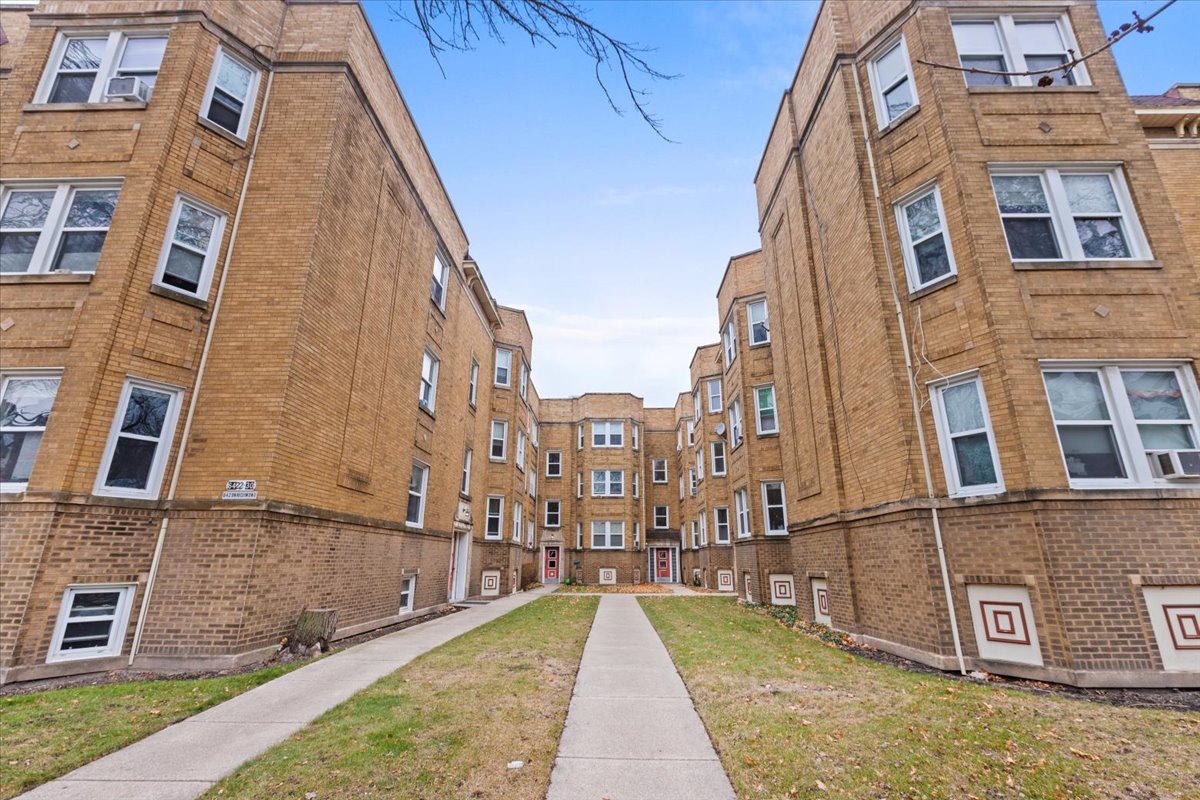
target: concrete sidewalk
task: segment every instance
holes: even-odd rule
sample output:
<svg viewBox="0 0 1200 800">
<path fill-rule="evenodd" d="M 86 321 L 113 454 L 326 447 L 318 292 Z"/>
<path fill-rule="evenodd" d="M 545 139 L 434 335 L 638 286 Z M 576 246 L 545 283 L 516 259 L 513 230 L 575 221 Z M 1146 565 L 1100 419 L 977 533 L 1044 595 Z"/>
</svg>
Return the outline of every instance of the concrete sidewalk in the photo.
<svg viewBox="0 0 1200 800">
<path fill-rule="evenodd" d="M 583 655 L 566 723 L 552 775 L 547 800 L 596 800 L 604 796 L 616 800 L 734 800 L 734 792 L 689 696 L 665 648 L 633 595 L 609 595 L 602 597 Z"/>
<path fill-rule="evenodd" d="M 203 794 L 211 785 L 246 762 L 294 734 L 324 712 L 431 649 L 547 594 L 549 589 L 537 589 L 469 608 L 362 644 L 327 657 L 238 696 L 21 795 L 17 800 L 96 800 L 101 797 L 128 800 L 191 800 Z"/>
</svg>

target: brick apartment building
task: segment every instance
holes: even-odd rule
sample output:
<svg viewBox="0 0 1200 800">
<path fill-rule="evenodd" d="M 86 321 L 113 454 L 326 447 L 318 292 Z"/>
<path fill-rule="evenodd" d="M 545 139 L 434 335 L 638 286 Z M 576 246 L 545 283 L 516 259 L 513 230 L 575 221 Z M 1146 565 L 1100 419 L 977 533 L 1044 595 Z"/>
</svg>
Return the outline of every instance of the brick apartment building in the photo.
<svg viewBox="0 0 1200 800">
<path fill-rule="evenodd" d="M 532 582 L 695 582 L 754 601 L 785 604 L 874 645 L 945 669 L 974 668 L 1087 685 L 1197 685 L 1200 676 L 1200 482 L 1167 476 L 1199 446 L 1200 234 L 1200 91 L 1185 85 L 1157 97 L 1128 98 L 1108 52 L 1046 89 L 919 63 L 1031 69 L 1101 45 L 1105 36 L 1091 2 L 1014 0 L 995 13 L 955 0 L 825 0 L 792 85 L 784 94 L 755 179 L 763 249 L 731 258 L 717 293 L 718 342 L 697 348 L 675 408 L 651 408 L 631 393 L 541 399 L 532 380 L 533 334 L 525 314 L 494 299 L 359 4 L 325 0 L 44 0 L 35 6 L 3 6 L 0 54 L 0 350 L 4 502 L 0 510 L 0 682 L 120 667 L 224 666 L 263 658 L 306 606 L 339 610 L 341 636 L 384 626 L 465 598 L 515 592 Z"/>
</svg>

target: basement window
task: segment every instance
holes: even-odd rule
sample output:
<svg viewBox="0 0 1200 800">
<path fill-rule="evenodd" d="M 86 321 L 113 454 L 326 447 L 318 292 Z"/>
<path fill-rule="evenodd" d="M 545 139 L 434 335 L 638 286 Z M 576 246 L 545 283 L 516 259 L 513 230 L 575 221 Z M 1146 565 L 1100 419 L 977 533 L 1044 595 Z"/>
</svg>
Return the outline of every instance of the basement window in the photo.
<svg viewBox="0 0 1200 800">
<path fill-rule="evenodd" d="M 9 274 L 62 272 L 77 273 L 94 273 L 112 219 L 121 184 L 109 182 L 72 184 L 5 184 L 0 190 L 0 273 Z"/>
<path fill-rule="evenodd" d="M 49 419 L 60 381 L 59 374 L 6 374 L 0 382 L 0 492 L 19 492 L 25 490 Z"/>
<path fill-rule="evenodd" d="M 402 577 L 401 584 L 399 610 L 400 614 L 412 612 L 414 608 L 416 575 Z"/>
<path fill-rule="evenodd" d="M 259 72 L 241 59 L 232 55 L 219 45 L 202 105 L 202 117 L 244 141 L 247 137 L 249 124 L 259 80 Z"/>
<path fill-rule="evenodd" d="M 125 383 L 101 464 L 94 493 L 98 495 L 148 499 L 154 499 L 158 496 L 178 414 L 182 390 L 138 379 L 128 379 Z"/>
<path fill-rule="evenodd" d="M 135 586 L 130 585 L 94 585 L 69 587 L 64 596 L 47 659 L 47 663 L 114 656 L 121 652 Z"/>
<path fill-rule="evenodd" d="M 180 195 L 175 201 L 165 241 L 158 262 L 154 283 L 179 292 L 202 299 L 206 298 L 210 287 L 226 217 L 215 209 Z"/>
<path fill-rule="evenodd" d="M 167 35 L 160 33 L 131 35 L 120 32 L 94 34 L 60 35 L 56 41 L 34 99 L 37 104 L 92 103 L 108 102 L 109 79 L 118 77 L 133 78 L 132 88 L 132 99 L 142 102 L 150 100 L 167 42 Z M 119 98 L 114 96 L 111 101 L 127 99 L 124 94 Z"/>
</svg>

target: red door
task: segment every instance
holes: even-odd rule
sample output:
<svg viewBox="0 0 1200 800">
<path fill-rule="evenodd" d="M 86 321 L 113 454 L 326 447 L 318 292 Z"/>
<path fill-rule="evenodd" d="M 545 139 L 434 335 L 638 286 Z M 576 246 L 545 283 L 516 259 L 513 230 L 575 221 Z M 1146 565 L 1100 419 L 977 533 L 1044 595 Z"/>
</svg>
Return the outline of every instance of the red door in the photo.
<svg viewBox="0 0 1200 800">
<path fill-rule="evenodd" d="M 556 547 L 545 547 L 544 580 L 548 582 L 553 581 L 557 581 L 559 576 L 559 549 Z"/>
<path fill-rule="evenodd" d="M 656 549 L 656 579 L 659 581 L 670 581 L 672 577 L 671 569 L 670 550 L 665 548 Z"/>
</svg>

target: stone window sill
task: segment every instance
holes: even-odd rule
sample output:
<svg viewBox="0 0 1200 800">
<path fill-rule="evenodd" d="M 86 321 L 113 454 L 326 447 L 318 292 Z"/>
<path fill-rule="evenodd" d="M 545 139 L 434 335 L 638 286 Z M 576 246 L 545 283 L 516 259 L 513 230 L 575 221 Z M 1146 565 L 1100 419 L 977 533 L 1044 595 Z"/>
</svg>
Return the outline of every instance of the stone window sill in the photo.
<svg viewBox="0 0 1200 800">
<path fill-rule="evenodd" d="M 908 294 L 909 301 L 918 299 L 934 292 L 940 289 L 957 283 L 958 277 L 957 273 L 951 273 Z"/>
<path fill-rule="evenodd" d="M 87 103 L 27 103 L 22 106 L 22 112 L 53 112 L 142 110 L 147 107 L 147 103 L 143 101 L 109 101 L 111 102 Z"/>
<path fill-rule="evenodd" d="M 176 290 L 168 287 L 152 284 L 150 288 L 150 293 L 192 306 L 203 310 L 207 310 L 208 304 L 206 300 Z"/>
<path fill-rule="evenodd" d="M 1079 270 L 1130 269 L 1162 269 L 1163 265 L 1161 261 L 1155 260 L 1101 260 L 1067 261 L 1054 260 L 1048 261 L 1013 261 L 1013 269 L 1026 271 Z"/>
<path fill-rule="evenodd" d="M 967 86 L 968 94 L 1017 94 L 1040 93 L 1069 93 L 1098 94 L 1101 90 L 1093 85 L 1052 85 L 1048 87 L 1028 86 Z"/>
<path fill-rule="evenodd" d="M 51 272 L 53 273 L 20 273 L 0 275 L 0 285 L 21 284 L 69 283 L 77 284 L 82 283 L 90 283 L 94 277 L 94 273 Z"/>
<path fill-rule="evenodd" d="M 219 135 L 237 145 L 244 148 L 247 144 L 246 140 L 222 127 L 210 121 L 203 116 L 199 116 L 198 121 L 201 126 Z"/>
</svg>

